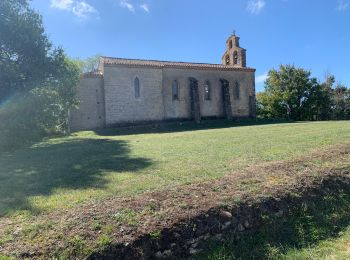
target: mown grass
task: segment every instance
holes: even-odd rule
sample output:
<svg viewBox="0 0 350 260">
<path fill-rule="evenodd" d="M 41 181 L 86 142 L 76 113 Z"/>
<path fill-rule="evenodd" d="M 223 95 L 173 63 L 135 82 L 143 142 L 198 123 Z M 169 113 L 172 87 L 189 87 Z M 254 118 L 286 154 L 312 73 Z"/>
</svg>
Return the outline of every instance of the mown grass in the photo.
<svg viewBox="0 0 350 260">
<path fill-rule="evenodd" d="M 302 155 L 311 150 L 338 143 L 350 142 L 350 121 L 292 123 L 257 125 L 240 124 L 223 121 L 208 121 L 198 126 L 190 122 L 180 124 L 171 124 L 154 129 L 148 127 L 119 130 L 111 129 L 97 132 L 89 131 L 76 133 L 64 138 L 53 138 L 29 147 L 6 153 L 1 153 L 0 162 L 0 216 L 29 216 L 45 211 L 50 211 L 72 207 L 77 204 L 110 196 L 123 196 L 139 194 L 150 190 L 163 189 L 176 185 L 198 182 L 220 177 L 233 171 L 259 162 L 281 160 Z"/>
<path fill-rule="evenodd" d="M 239 239 L 228 238 L 223 244 L 211 243 L 207 251 L 200 254 L 195 259 L 225 260 L 232 259 L 350 259 L 350 190 L 336 190 L 329 194 L 312 201 L 306 202 L 301 205 L 296 205 L 286 218 L 282 218 L 267 216 L 264 219 L 264 223 L 259 231 L 250 235 L 246 235 Z"/>
</svg>

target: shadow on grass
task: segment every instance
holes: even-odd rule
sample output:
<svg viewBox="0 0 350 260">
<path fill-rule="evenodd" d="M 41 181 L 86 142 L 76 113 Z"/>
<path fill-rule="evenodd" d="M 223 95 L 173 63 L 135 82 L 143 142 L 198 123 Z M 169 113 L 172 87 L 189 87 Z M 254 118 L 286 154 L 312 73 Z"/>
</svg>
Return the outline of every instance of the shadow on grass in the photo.
<svg viewBox="0 0 350 260">
<path fill-rule="evenodd" d="M 135 134 L 158 133 L 168 133 L 190 131 L 202 130 L 217 129 L 234 127 L 245 126 L 263 125 L 274 124 L 291 123 L 294 121 L 279 120 L 257 119 L 242 119 L 234 121 L 230 120 L 220 119 L 203 120 L 200 124 L 198 124 L 188 120 L 184 121 L 165 122 L 145 124 L 141 125 L 118 127 L 112 127 L 104 129 L 95 130 L 95 133 L 101 136 L 131 135 Z"/>
<path fill-rule="evenodd" d="M 0 216 L 18 210 L 29 210 L 33 212 L 37 210 L 31 207 L 27 201 L 28 197 L 39 195 L 50 195 L 56 188 L 65 188 L 72 189 L 103 188 L 107 184 L 102 172 L 107 171 L 121 172 L 124 171 L 136 171 L 149 166 L 153 163 L 149 159 L 143 158 L 133 158 L 129 157 L 129 148 L 127 142 L 118 140 L 96 139 L 75 139 L 55 144 L 44 144 L 7 153 L 2 153 L 0 159 Z"/>
<path fill-rule="evenodd" d="M 227 237 L 223 243 L 209 243 L 208 250 L 193 259 L 281 259 L 291 250 L 297 249 L 309 248 L 326 239 L 338 237 L 339 232 L 344 231 L 350 224 L 350 184 L 343 189 L 339 190 L 335 189 L 329 193 L 317 198 L 313 198 L 309 201 L 294 206 L 285 218 L 279 218 L 275 216 L 263 216 L 263 223 L 260 229 L 249 234 L 243 235 L 239 240 L 232 237 Z"/>
</svg>

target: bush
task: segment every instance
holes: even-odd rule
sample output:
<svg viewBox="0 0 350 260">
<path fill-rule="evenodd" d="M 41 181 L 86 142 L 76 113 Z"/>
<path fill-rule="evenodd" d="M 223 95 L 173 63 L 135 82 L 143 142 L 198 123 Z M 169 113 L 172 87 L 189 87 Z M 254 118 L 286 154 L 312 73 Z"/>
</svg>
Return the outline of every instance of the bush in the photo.
<svg viewBox="0 0 350 260">
<path fill-rule="evenodd" d="M 46 135 L 65 132 L 68 127 L 68 109 L 76 105 L 76 87 L 79 83 L 81 70 L 79 62 L 69 59 L 65 54 L 63 49 L 54 47 L 45 33 L 41 15 L 31 8 L 30 1 L 26 0 L 0 0 L 0 150 L 12 149 L 26 143 L 36 141 Z"/>
<path fill-rule="evenodd" d="M 65 132 L 66 123 L 65 108 L 59 103 L 59 96 L 57 92 L 46 88 L 42 88 L 38 89 L 34 89 L 27 93 L 14 95 L 0 106 L 0 151 L 10 150 L 29 143 L 37 141 L 47 135 L 57 134 Z"/>
</svg>

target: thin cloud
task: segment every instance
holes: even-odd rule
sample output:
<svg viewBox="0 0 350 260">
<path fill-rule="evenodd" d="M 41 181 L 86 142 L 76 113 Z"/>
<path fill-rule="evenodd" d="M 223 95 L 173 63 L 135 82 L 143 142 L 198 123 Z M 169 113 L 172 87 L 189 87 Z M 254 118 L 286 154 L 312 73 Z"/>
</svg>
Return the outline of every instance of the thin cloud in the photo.
<svg viewBox="0 0 350 260">
<path fill-rule="evenodd" d="M 131 12 L 135 12 L 135 7 L 128 1 L 130 0 L 121 0 L 120 5 L 122 7 L 127 9 Z"/>
<path fill-rule="evenodd" d="M 83 0 L 79 1 L 75 0 L 51 0 L 51 4 L 50 7 L 53 8 L 61 10 L 69 11 L 70 12 L 76 16 L 81 19 L 85 19 L 89 17 L 94 14 L 98 14 L 98 12 L 94 7 Z"/>
<path fill-rule="evenodd" d="M 73 14 L 80 18 L 86 18 L 90 15 L 95 13 L 96 15 L 97 11 L 94 7 L 87 3 L 83 1 L 80 2 L 77 2 L 73 8 L 72 9 Z"/>
<path fill-rule="evenodd" d="M 343 1 L 345 0 L 338 0 L 336 8 L 337 11 L 346 11 L 344 10 L 348 9 L 349 5 L 349 3 L 345 2 Z"/>
<path fill-rule="evenodd" d="M 56 8 L 62 10 L 71 10 L 73 4 L 73 0 L 51 0 L 51 4 L 50 7 L 52 8 Z"/>
<path fill-rule="evenodd" d="M 266 4 L 265 0 L 250 0 L 247 5 L 247 11 L 251 13 L 251 14 L 255 14 L 255 15 L 259 14 L 266 5 Z"/>
<path fill-rule="evenodd" d="M 147 4 L 141 4 L 140 7 L 141 9 L 148 13 L 150 12 L 149 7 Z"/>
<path fill-rule="evenodd" d="M 256 77 L 255 82 L 258 83 L 264 83 L 268 77 L 268 74 L 266 73 L 261 75 L 260 75 Z"/>
</svg>

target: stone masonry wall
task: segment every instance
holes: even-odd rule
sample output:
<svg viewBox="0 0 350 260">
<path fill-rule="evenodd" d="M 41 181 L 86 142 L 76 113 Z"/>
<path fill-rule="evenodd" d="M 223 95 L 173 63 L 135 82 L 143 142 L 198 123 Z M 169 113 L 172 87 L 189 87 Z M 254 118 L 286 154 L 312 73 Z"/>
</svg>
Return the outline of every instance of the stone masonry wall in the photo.
<svg viewBox="0 0 350 260">
<path fill-rule="evenodd" d="M 162 97 L 162 70 L 154 68 L 134 68 L 119 66 L 105 66 L 104 73 L 105 98 L 106 106 L 106 124 L 110 125 L 122 123 L 132 123 L 140 121 L 159 121 L 164 119 L 164 115 Z M 134 80 L 137 76 L 139 78 L 140 86 L 140 97 L 135 99 L 134 86 Z"/>
<path fill-rule="evenodd" d="M 250 115 L 249 106 L 249 95 L 255 95 L 254 72 L 238 71 L 199 70 L 167 68 L 163 70 L 163 100 L 165 111 L 165 119 L 184 118 L 190 118 L 191 114 L 190 103 L 190 96 L 189 77 L 192 77 L 198 80 L 200 107 L 202 117 L 220 117 L 224 116 L 222 97 L 222 90 L 220 80 L 221 78 L 229 81 L 230 95 L 231 100 L 233 117 L 247 117 Z M 179 100 L 172 100 L 172 90 L 171 85 L 174 80 L 179 81 Z M 204 86 L 206 81 L 210 81 L 211 96 L 211 100 L 205 100 L 204 95 Z M 236 81 L 239 83 L 240 89 L 240 99 L 235 99 L 233 95 L 233 88 Z"/>
<path fill-rule="evenodd" d="M 209 69 L 171 68 L 135 67 L 120 65 L 104 65 L 104 76 L 84 77 L 78 88 L 78 97 L 81 101 L 80 108 L 71 112 L 71 131 L 92 129 L 121 124 L 131 124 L 141 122 L 157 121 L 177 119 L 191 119 L 191 111 L 190 78 L 198 80 L 198 88 L 200 112 L 200 117 L 224 117 L 222 87 L 219 79 L 226 79 L 229 83 L 230 100 L 233 118 L 248 117 L 255 113 L 249 104 L 249 99 L 255 98 L 254 71 L 240 71 Z M 172 94 L 172 82 L 177 79 L 179 87 L 179 100 L 174 100 Z M 137 76 L 140 83 L 140 98 L 135 98 L 134 80 Z M 207 80 L 210 84 L 210 100 L 205 100 L 204 86 Z M 234 87 L 236 82 L 239 82 L 240 94 L 238 100 L 234 96 Z"/>
<path fill-rule="evenodd" d="M 89 130 L 94 129 L 101 128 L 105 126 L 104 95 L 103 83 L 103 79 L 102 75 L 95 75 L 91 76 L 84 76 L 81 80 L 78 86 L 77 91 L 77 97 L 80 102 L 78 109 L 72 109 L 70 112 L 70 130 L 72 131 Z"/>
</svg>

